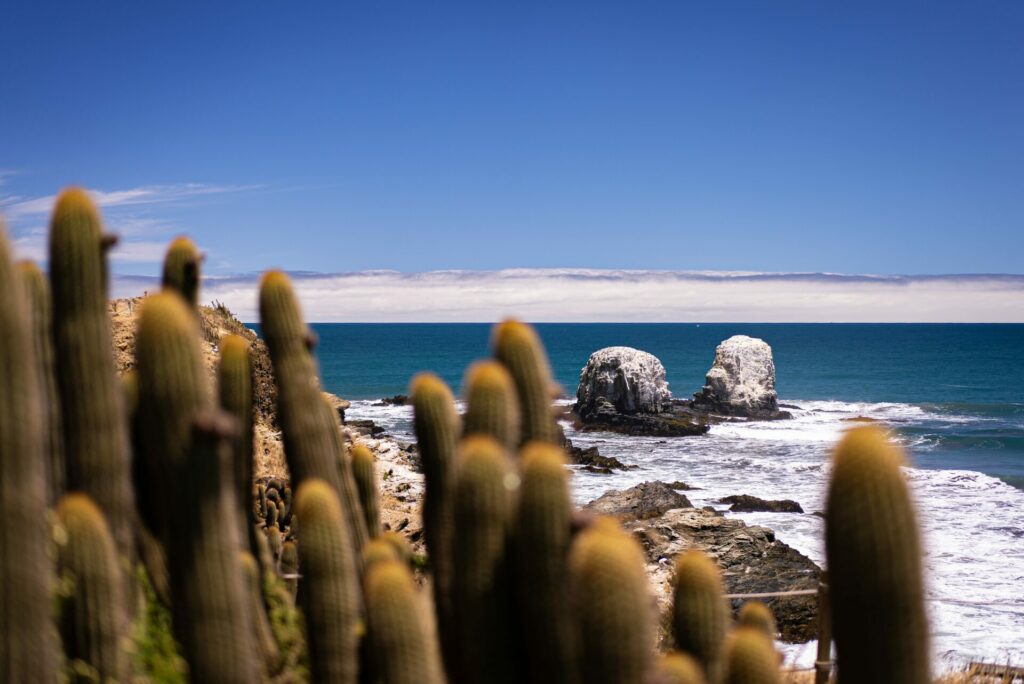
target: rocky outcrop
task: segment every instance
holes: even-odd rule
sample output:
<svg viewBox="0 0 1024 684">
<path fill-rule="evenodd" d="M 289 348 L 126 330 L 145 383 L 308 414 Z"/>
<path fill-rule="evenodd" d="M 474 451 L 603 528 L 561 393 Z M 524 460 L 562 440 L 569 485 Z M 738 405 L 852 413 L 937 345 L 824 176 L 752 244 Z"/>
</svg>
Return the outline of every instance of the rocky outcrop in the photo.
<svg viewBox="0 0 1024 684">
<path fill-rule="evenodd" d="M 776 376 L 771 347 L 762 340 L 737 334 L 718 345 L 713 364 L 706 376 L 706 384 L 702 390 L 694 395 L 693 407 L 697 410 L 721 415 L 761 419 L 789 418 L 789 414 L 779 409 L 775 384 Z"/>
<path fill-rule="evenodd" d="M 598 409 L 599 403 L 609 403 L 617 412 L 626 414 L 645 413 L 659 413 L 666 409 L 671 399 L 664 366 L 654 355 L 624 345 L 600 349 L 592 354 L 581 372 L 577 392 L 577 413 L 584 416 Z"/>
<path fill-rule="evenodd" d="M 599 397 L 594 410 L 584 415 L 577 414 L 577 429 L 584 431 L 610 431 L 630 435 L 668 437 L 703 435 L 710 429 L 707 417 L 691 410 L 686 402 L 672 402 L 666 410 L 658 414 L 642 413 L 621 413 L 607 400 Z"/>
<path fill-rule="evenodd" d="M 679 501 L 668 498 L 665 490 L 672 491 L 666 484 L 656 482 L 643 484 L 623 492 L 610 492 L 587 505 L 588 510 L 616 515 L 641 544 L 646 554 L 648 574 L 662 610 L 667 610 L 671 601 L 671 573 L 675 556 L 690 548 L 700 549 L 715 559 L 721 571 L 727 593 L 756 593 L 816 588 L 821 571 L 810 559 L 777 539 L 773 531 L 765 527 L 748 525 L 742 521 L 707 510 L 680 505 Z M 811 596 L 766 599 L 776 618 L 782 640 L 789 642 L 806 642 L 816 637 L 816 599 Z M 737 611 L 742 601 L 732 600 L 733 609 Z M 640 505 L 646 501 L 652 502 L 648 506 Z"/>
<path fill-rule="evenodd" d="M 717 503 L 730 505 L 730 512 L 769 512 L 800 513 L 804 512 L 799 503 L 792 500 L 767 500 L 749 495 L 733 495 L 719 499 Z"/>
</svg>

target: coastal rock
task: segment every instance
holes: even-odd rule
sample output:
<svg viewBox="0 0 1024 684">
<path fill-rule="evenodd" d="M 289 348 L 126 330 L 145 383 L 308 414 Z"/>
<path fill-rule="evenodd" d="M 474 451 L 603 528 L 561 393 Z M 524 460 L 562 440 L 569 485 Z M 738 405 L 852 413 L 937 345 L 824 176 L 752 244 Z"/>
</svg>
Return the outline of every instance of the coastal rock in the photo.
<svg viewBox="0 0 1024 684">
<path fill-rule="evenodd" d="M 724 517 L 714 511 L 689 507 L 672 506 L 659 515 L 637 516 L 628 507 L 617 515 L 625 528 L 641 543 L 646 556 L 648 574 L 663 613 L 671 606 L 671 575 L 676 555 L 695 547 L 708 554 L 719 565 L 727 593 L 755 593 L 817 588 L 821 570 L 810 559 L 777 539 L 771 528 L 751 526 L 736 518 Z M 814 639 L 816 634 L 816 600 L 814 596 L 765 599 L 774 614 L 783 641 L 801 643 Z M 643 493 L 616 492 L 616 499 L 643 499 Z M 661 490 L 652 486 L 664 483 L 646 483 L 638 486 L 651 491 Z M 591 511 L 597 508 L 607 494 L 587 506 Z M 614 512 L 614 507 L 602 504 L 600 512 Z M 733 611 L 738 611 L 742 600 L 732 600 Z"/>
<path fill-rule="evenodd" d="M 717 503 L 730 505 L 729 510 L 733 512 L 769 512 L 800 513 L 804 512 L 799 503 L 792 500 L 767 500 L 745 494 L 743 495 L 734 495 L 721 498 Z"/>
<path fill-rule="evenodd" d="M 668 485 L 659 481 L 641 483 L 624 491 L 611 490 L 586 505 L 584 509 L 600 515 L 611 515 L 623 520 L 645 520 L 658 517 L 670 510 L 678 508 L 692 508 L 691 502 L 683 495 L 675 491 Z"/>
<path fill-rule="evenodd" d="M 577 413 L 584 416 L 598 409 L 599 404 L 608 403 L 619 413 L 659 413 L 666 408 L 671 399 L 664 366 L 655 356 L 640 350 L 623 346 L 602 348 L 591 355 L 581 372 L 577 392 Z"/>
<path fill-rule="evenodd" d="M 672 402 L 666 410 L 660 413 L 620 413 L 611 402 L 603 398 L 597 398 L 593 410 L 584 414 L 576 413 L 578 421 L 577 428 L 582 431 L 608 431 L 637 436 L 672 437 L 702 435 L 710 429 L 707 418 L 689 408 L 686 402 Z"/>
<path fill-rule="evenodd" d="M 694 409 L 724 415 L 760 419 L 789 418 L 789 414 L 779 409 L 775 385 L 776 377 L 771 347 L 762 340 L 738 334 L 718 344 L 713 364 L 706 376 L 706 384 L 702 390 L 694 395 Z"/>
</svg>

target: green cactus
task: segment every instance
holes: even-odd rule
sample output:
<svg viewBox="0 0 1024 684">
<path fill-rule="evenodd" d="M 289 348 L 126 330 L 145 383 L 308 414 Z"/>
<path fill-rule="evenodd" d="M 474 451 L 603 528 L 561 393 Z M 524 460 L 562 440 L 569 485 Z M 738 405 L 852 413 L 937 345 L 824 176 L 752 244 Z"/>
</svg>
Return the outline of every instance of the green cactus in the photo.
<svg viewBox="0 0 1024 684">
<path fill-rule="evenodd" d="M 777 632 L 776 624 L 771 609 L 765 604 L 758 601 L 750 601 L 744 604 L 739 612 L 737 623 L 740 627 L 749 627 L 760 630 L 771 642 L 775 639 Z"/>
<path fill-rule="evenodd" d="M 273 501 L 268 501 L 267 514 L 265 518 L 265 523 L 267 528 L 278 528 L 278 509 L 276 505 Z"/>
<path fill-rule="evenodd" d="M 703 669 L 697 661 L 690 655 L 675 651 L 671 651 L 661 656 L 650 679 L 650 684 L 707 684 L 703 673 Z"/>
<path fill-rule="evenodd" d="M 298 549 L 294 541 L 286 541 L 282 546 L 280 558 L 280 574 L 293 599 L 297 596 L 298 580 L 298 576 L 300 568 L 299 563 Z"/>
<path fill-rule="evenodd" d="M 826 552 L 840 682 L 871 682 L 881 684 L 922 684 L 931 681 L 929 667 L 929 633 L 924 604 L 924 589 L 922 579 L 922 551 L 914 506 L 899 467 L 903 462 L 903 453 L 889 442 L 884 432 L 874 427 L 861 427 L 848 432 L 836 449 L 826 508 Z"/>
<path fill-rule="evenodd" d="M 299 559 L 303 574 L 300 599 L 305 619 L 311 670 L 313 682 L 330 682 L 353 683 L 357 681 L 359 633 L 360 626 L 358 577 L 354 552 L 335 488 L 323 480 L 309 478 L 296 489 L 296 517 L 300 520 Z"/>
<path fill-rule="evenodd" d="M 16 683 L 51 682 L 56 678 L 55 666 L 56 656 L 49 613 L 52 582 L 47 545 L 48 536 L 42 408 L 41 385 L 37 374 L 27 302 L 11 259 L 6 232 L 0 222 L 0 384 L 0 542 L 0 681 Z"/>
<path fill-rule="evenodd" d="M 590 684 L 639 684 L 652 665 L 653 644 L 655 640 L 653 611 L 642 551 L 635 540 L 625 533 L 614 520 L 601 519 L 579 534 L 574 540 L 570 551 L 571 613 L 577 619 L 580 642 L 579 667 L 581 680 Z"/>
<path fill-rule="evenodd" d="M 358 444 L 350 450 L 352 471 L 357 489 L 367 529 L 372 536 L 378 534 L 381 528 L 378 498 L 377 481 L 374 454 L 364 445 Z"/>
<path fill-rule="evenodd" d="M 511 376 L 503 365 L 495 361 L 482 361 L 474 364 L 467 373 L 464 392 L 467 405 L 467 411 L 463 419 L 464 435 L 487 434 L 492 436 L 511 452 L 518 448 L 520 436 L 520 422 L 518 396 Z"/>
<path fill-rule="evenodd" d="M 443 681 L 437 656 L 438 650 L 433 641 L 433 632 L 426 623 L 420 606 L 415 584 L 408 568 L 397 560 L 380 560 L 369 569 L 364 580 L 364 598 L 367 616 L 367 639 L 374 671 L 378 674 L 381 684 L 439 684 Z"/>
<path fill-rule="evenodd" d="M 377 536 L 378 539 L 390 545 L 394 551 L 398 560 L 407 566 L 411 566 L 413 555 L 412 550 L 407 540 L 402 534 L 392 531 L 386 531 Z"/>
<path fill-rule="evenodd" d="M 259 518 L 266 518 L 268 514 L 267 490 L 265 485 L 261 484 L 257 486 L 257 498 L 259 514 Z"/>
<path fill-rule="evenodd" d="M 324 419 L 329 425 L 336 455 L 336 469 L 340 490 L 340 500 L 356 551 L 360 552 L 370 535 L 366 525 L 366 521 L 353 471 L 351 454 L 341 431 L 339 415 L 330 402 L 326 395 L 322 395 L 321 405 Z"/>
<path fill-rule="evenodd" d="M 56 511 L 63 533 L 58 550 L 58 565 L 60 574 L 70 586 L 69 595 L 61 604 L 59 623 L 65 654 L 68 660 L 94 672 L 99 682 L 126 680 L 128 660 L 124 642 L 128 626 L 127 598 L 118 564 L 116 549 L 106 521 L 98 507 L 84 494 L 72 493 L 63 498 Z M 75 676 L 71 681 L 83 681 Z"/>
<path fill-rule="evenodd" d="M 422 509 L 425 540 L 430 560 L 435 608 L 443 659 L 449 679 L 456 680 L 458 655 L 452 592 L 453 575 L 452 566 L 454 518 L 454 471 L 456 445 L 461 428 L 451 392 L 442 380 L 435 375 L 424 373 L 416 376 L 412 381 L 409 392 L 414 412 L 414 429 L 425 479 L 425 490 Z"/>
<path fill-rule="evenodd" d="M 362 559 L 365 577 L 368 570 L 376 564 L 385 561 L 400 561 L 400 558 L 392 543 L 380 536 L 371 539 L 364 547 L 362 554 Z"/>
<path fill-rule="evenodd" d="M 47 501 L 50 506 L 55 506 L 63 495 L 65 483 L 65 468 L 54 353 L 53 349 L 51 293 L 48 280 L 39 267 L 31 261 L 21 261 L 17 265 L 22 281 L 23 292 L 27 295 L 29 304 L 28 311 L 31 323 L 32 337 L 38 374 L 40 378 L 42 391 L 43 434 L 48 494 Z"/>
<path fill-rule="evenodd" d="M 490 436 L 476 435 L 464 439 L 460 445 L 454 491 L 455 499 L 454 592 L 454 603 L 461 647 L 461 673 L 466 682 L 517 682 L 521 680 L 519 669 L 521 661 L 514 597 L 509 541 L 514 516 L 512 488 L 519 479 L 512 470 L 509 457 L 501 445 Z"/>
<path fill-rule="evenodd" d="M 135 516 L 132 485 L 129 433 L 122 390 L 116 373 L 107 308 L 107 282 L 106 251 L 115 241 L 102 233 L 99 215 L 92 201 L 84 190 L 73 188 L 59 194 L 51 222 L 49 263 L 53 302 L 53 338 L 65 454 L 66 490 L 85 492 L 101 507 L 113 534 L 120 554 L 127 559 L 133 556 L 133 527 Z"/>
<path fill-rule="evenodd" d="M 255 518 L 250 500 L 251 496 L 254 464 L 253 443 L 254 421 L 252 372 L 249 342 L 240 335 L 225 335 L 220 341 L 220 356 L 217 370 L 220 407 L 236 419 L 240 427 L 238 437 L 231 443 L 231 460 L 233 479 L 239 510 L 237 516 L 240 531 L 239 537 L 253 555 L 258 552 L 255 546 Z"/>
<path fill-rule="evenodd" d="M 177 292 L 194 310 L 198 305 L 198 298 L 200 282 L 200 267 L 202 260 L 202 255 L 189 237 L 181 236 L 174 239 L 168 248 L 163 265 L 162 280 L 162 287 L 166 290 Z"/>
<path fill-rule="evenodd" d="M 724 599 L 721 580 L 717 567 L 707 555 L 697 550 L 690 550 L 680 555 L 677 560 L 673 582 L 672 622 L 675 644 L 680 651 L 690 654 L 701 664 L 709 681 L 717 681 L 721 674 L 722 647 L 729 620 L 728 609 Z"/>
<path fill-rule="evenodd" d="M 740 627 L 728 638 L 725 649 L 725 671 L 724 684 L 780 684 L 779 657 L 772 644 L 760 628 Z"/>
<path fill-rule="evenodd" d="M 531 326 L 515 320 L 507 320 L 495 327 L 492 344 L 495 358 L 506 367 L 514 380 L 520 407 L 521 428 L 520 433 L 520 443 L 525 444 L 531 441 L 540 441 L 558 445 L 562 443 L 563 436 L 554 418 L 552 403 L 555 386 L 552 380 L 547 357 L 539 337 Z"/>
<path fill-rule="evenodd" d="M 528 680 L 535 682 L 555 681 L 569 683 L 577 680 L 574 627 L 568 604 L 568 579 L 566 563 L 570 540 L 572 508 L 568 487 L 568 475 L 562 450 L 551 445 L 535 442 L 524 447 L 521 457 L 521 481 L 516 542 L 517 595 L 522 623 L 529 626 L 525 631 Z"/>
<path fill-rule="evenodd" d="M 280 653 L 269 620 L 263 598 L 263 581 L 260 565 L 252 554 L 242 551 L 238 556 L 244 582 L 244 593 L 248 608 L 253 641 L 256 645 L 262 657 L 264 674 L 273 672 L 280 657 Z"/>
</svg>

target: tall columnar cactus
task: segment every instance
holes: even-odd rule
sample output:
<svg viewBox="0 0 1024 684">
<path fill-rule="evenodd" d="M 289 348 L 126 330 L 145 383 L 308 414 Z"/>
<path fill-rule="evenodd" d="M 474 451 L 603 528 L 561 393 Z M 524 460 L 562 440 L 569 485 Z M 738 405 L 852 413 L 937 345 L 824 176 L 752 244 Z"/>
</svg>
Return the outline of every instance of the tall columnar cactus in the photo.
<svg viewBox="0 0 1024 684">
<path fill-rule="evenodd" d="M 519 444 L 520 432 L 520 422 L 518 396 L 511 376 L 503 365 L 494 361 L 482 361 L 473 365 L 467 373 L 464 392 L 468 408 L 463 420 L 465 435 L 489 434 L 505 446 L 510 452 L 516 450 Z"/>
<path fill-rule="evenodd" d="M 702 665 L 709 681 L 717 681 L 721 674 L 721 650 L 729 620 L 727 607 L 724 599 L 720 575 L 716 565 L 706 554 L 697 550 L 691 550 L 681 554 L 677 560 L 673 582 L 673 607 L 672 622 L 675 644 L 680 651 L 690 654 Z"/>
<path fill-rule="evenodd" d="M 84 190 L 73 188 L 60 193 L 51 221 L 49 263 L 53 300 L 53 333 L 68 490 L 85 492 L 101 507 L 110 526 L 120 553 L 131 558 L 133 547 L 134 504 L 131 477 L 129 434 L 122 393 L 113 359 L 110 324 L 107 312 L 107 282 L 106 251 L 115 241 L 102 233 L 98 210 Z"/>
<path fill-rule="evenodd" d="M 564 457 L 560 448 L 535 442 L 523 448 L 521 463 L 522 478 L 518 510 L 516 540 L 517 599 L 525 635 L 528 679 L 534 682 L 555 681 L 569 683 L 577 680 L 576 647 L 574 625 L 569 611 L 567 558 L 570 541 L 572 506 L 569 493 Z"/>
<path fill-rule="evenodd" d="M 349 527 L 351 538 L 357 552 L 360 552 L 370 536 L 368 529 L 353 471 L 351 454 L 340 428 L 339 415 L 326 395 L 322 395 L 321 408 L 324 421 L 328 424 L 336 457 L 336 472 L 338 479 L 340 501 Z"/>
<path fill-rule="evenodd" d="M 371 536 L 376 536 L 381 529 L 375 461 L 373 453 L 364 445 L 360 444 L 354 446 L 351 450 L 351 467 L 365 520 L 366 527 Z"/>
<path fill-rule="evenodd" d="M 739 612 L 737 623 L 740 626 L 753 628 L 761 631 L 768 639 L 773 641 L 776 637 L 777 631 L 775 620 L 771 610 L 767 605 L 758 601 L 749 601 L 743 605 Z"/>
<path fill-rule="evenodd" d="M 187 237 L 182 236 L 173 240 L 167 251 L 163 265 L 162 280 L 162 287 L 166 290 L 174 291 L 181 295 L 186 302 L 194 308 L 197 307 L 200 282 L 200 267 L 202 260 L 202 255 L 192 241 Z"/>
<path fill-rule="evenodd" d="M 519 635 L 515 609 L 511 559 L 509 555 L 509 537 L 513 522 L 514 491 L 509 488 L 517 479 L 511 468 L 509 456 L 498 442 L 487 436 L 470 436 L 460 443 L 455 485 L 455 542 L 453 551 L 454 579 L 454 605 L 460 645 L 461 680 L 470 683 L 520 682 L 521 656 L 518 639 Z"/>
<path fill-rule="evenodd" d="M 381 560 L 368 569 L 364 582 L 364 598 L 367 615 L 367 638 L 374 672 L 378 674 L 381 684 L 440 684 L 443 680 L 438 659 L 438 649 L 433 640 L 433 631 L 426 622 L 413 579 L 408 568 L 396 560 Z"/>
<path fill-rule="evenodd" d="M 837 446 L 828 494 L 826 514 L 826 551 L 840 683 L 921 684 L 929 681 L 929 637 L 922 579 L 922 552 L 914 506 L 900 470 L 903 453 L 889 442 L 884 432 L 871 426 L 851 430 Z"/>
<path fill-rule="evenodd" d="M 725 658 L 725 671 L 724 684 L 778 684 L 782 681 L 779 669 L 779 658 L 772 644 L 760 629 L 748 627 L 740 627 L 727 639 Z"/>
<path fill-rule="evenodd" d="M 546 354 L 539 337 L 531 326 L 515 320 L 509 320 L 497 325 L 493 335 L 494 357 L 508 369 L 514 380 L 520 405 L 521 426 L 520 439 L 522 445 L 536 440 L 560 445 L 562 436 L 553 414 L 552 403 L 554 387 Z"/>
<path fill-rule="evenodd" d="M 39 267 L 31 261 L 23 261 L 17 265 L 21 276 L 23 289 L 29 303 L 28 311 L 30 319 L 35 357 L 42 393 L 42 419 L 48 502 L 49 506 L 55 506 L 64 493 L 65 471 L 59 398 L 57 388 L 55 361 L 53 350 L 51 293 L 48 280 Z"/>
<path fill-rule="evenodd" d="M 52 682 L 55 678 L 55 647 L 49 615 L 52 580 L 47 552 L 46 496 L 45 491 L 41 385 L 37 373 L 29 318 L 20 280 L 12 263 L 5 230 L 0 223 L 0 681 L 15 683 Z"/>
<path fill-rule="evenodd" d="M 414 412 L 414 428 L 425 478 L 425 489 L 422 512 L 425 538 L 431 569 L 435 605 L 443 658 L 449 679 L 456 681 L 458 654 L 452 595 L 453 572 L 452 565 L 454 522 L 454 471 L 456 446 L 461 427 L 451 391 L 437 375 L 425 373 L 416 376 L 411 383 L 410 394 Z"/>
<path fill-rule="evenodd" d="M 124 642 L 128 626 L 127 597 L 119 568 L 115 546 L 106 521 L 98 507 L 85 494 L 71 493 L 59 503 L 57 515 L 64 532 L 58 551 L 58 570 L 71 589 L 69 595 L 61 604 L 59 624 L 66 657 L 77 668 L 84 668 L 95 675 L 97 682 L 126 680 L 128 660 Z"/>
<path fill-rule="evenodd" d="M 572 614 L 577 619 L 580 642 L 579 663 L 581 680 L 588 683 L 607 684 L 635 684 L 641 682 L 651 667 L 654 638 L 654 618 L 642 551 L 636 542 L 613 521 L 601 520 L 576 536 L 571 549 L 569 563 L 572 592 L 571 598 Z"/>
<path fill-rule="evenodd" d="M 650 684 L 707 684 L 702 667 L 692 656 L 675 651 L 671 651 L 661 656 L 652 675 L 649 680 Z"/>
<path fill-rule="evenodd" d="M 260 290 L 260 312 L 261 326 L 271 359 L 278 390 L 277 398 L 278 420 L 281 427 L 285 454 L 293 482 L 297 486 L 310 477 L 320 478 L 333 486 L 339 497 L 343 495 L 338 470 L 338 428 L 326 420 L 324 403 L 311 350 L 314 338 L 302 319 L 295 293 L 287 276 L 280 271 L 268 271 L 262 278 Z"/>
<path fill-rule="evenodd" d="M 359 605 L 359 589 L 355 555 L 335 488 L 323 480 L 311 478 L 300 484 L 295 494 L 296 516 L 300 522 L 299 554 L 303 577 L 300 599 L 305 619 L 311 670 L 313 682 L 354 683 L 358 679 Z"/>
<path fill-rule="evenodd" d="M 256 522 L 251 499 L 254 463 L 253 446 L 254 422 L 252 373 L 249 342 L 241 336 L 232 334 L 221 338 L 218 374 L 219 404 L 224 411 L 235 417 L 240 427 L 238 436 L 231 444 L 231 467 L 239 511 L 236 517 L 240 526 L 240 538 L 252 554 L 256 554 L 255 526 Z"/>
<path fill-rule="evenodd" d="M 252 638 L 258 649 L 264 665 L 263 669 L 264 673 L 272 671 L 281 656 L 275 639 L 263 599 L 263 580 L 260 564 L 252 554 L 242 550 L 238 556 L 244 583 L 243 590 L 249 613 Z"/>
</svg>

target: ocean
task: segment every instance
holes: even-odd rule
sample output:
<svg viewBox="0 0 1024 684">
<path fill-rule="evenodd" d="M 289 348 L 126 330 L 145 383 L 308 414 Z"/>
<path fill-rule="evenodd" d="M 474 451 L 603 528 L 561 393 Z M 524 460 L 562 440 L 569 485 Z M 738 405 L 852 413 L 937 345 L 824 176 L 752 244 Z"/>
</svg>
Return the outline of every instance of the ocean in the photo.
<svg viewBox="0 0 1024 684">
<path fill-rule="evenodd" d="M 745 521 L 774 528 L 778 538 L 823 564 L 822 520 L 812 512 L 823 510 L 831 449 L 852 418 L 871 417 L 890 427 L 908 451 L 909 463 L 906 473 L 918 506 L 927 554 L 926 567 L 936 661 L 949 666 L 973 660 L 1024 663 L 1024 325 L 758 324 L 541 324 L 536 326 L 546 345 L 554 374 L 570 404 L 581 369 L 592 351 L 610 345 L 632 346 L 654 354 L 663 362 L 674 397 L 688 397 L 701 387 L 718 343 L 736 333 L 765 339 L 773 348 L 780 401 L 794 406 L 792 421 L 716 424 L 707 436 L 683 438 L 636 438 L 603 433 L 566 433 L 579 446 L 597 445 L 601 452 L 639 468 L 610 475 L 573 473 L 573 496 L 582 504 L 613 488 L 625 488 L 646 480 L 682 480 L 699 489 L 686 493 L 696 506 L 708 505 L 724 495 L 745 493 L 766 498 L 791 498 L 802 504 L 806 514 L 735 514 Z M 326 389 L 353 401 L 348 416 L 373 419 L 399 439 L 412 441 L 410 409 L 379 405 L 379 398 L 406 393 L 411 376 L 422 369 L 439 373 L 458 393 L 467 364 L 488 355 L 490 326 L 479 324 L 315 324 L 320 341 L 317 352 Z M 813 662 L 812 646 L 786 648 L 787 656 L 798 666 Z"/>
</svg>

